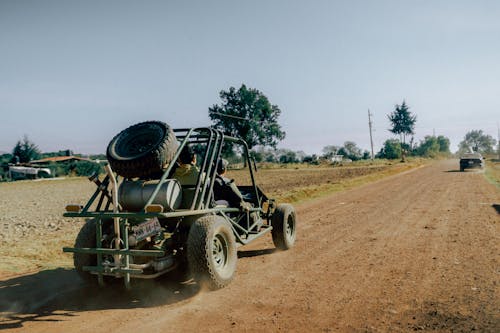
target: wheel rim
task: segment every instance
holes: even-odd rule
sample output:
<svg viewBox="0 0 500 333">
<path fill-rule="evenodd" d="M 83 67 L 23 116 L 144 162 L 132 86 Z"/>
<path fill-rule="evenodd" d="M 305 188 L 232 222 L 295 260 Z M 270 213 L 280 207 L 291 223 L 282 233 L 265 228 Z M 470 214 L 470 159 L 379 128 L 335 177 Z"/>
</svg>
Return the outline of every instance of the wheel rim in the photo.
<svg viewBox="0 0 500 333">
<path fill-rule="evenodd" d="M 285 231 L 286 236 L 289 240 L 293 240 L 294 239 L 295 231 L 295 225 L 294 220 L 292 215 L 289 215 L 286 222 Z"/>
<path fill-rule="evenodd" d="M 223 271 L 227 265 L 228 257 L 228 245 L 227 241 L 223 235 L 218 234 L 214 237 L 213 241 L 212 256 L 215 268 L 219 271 Z"/>
</svg>

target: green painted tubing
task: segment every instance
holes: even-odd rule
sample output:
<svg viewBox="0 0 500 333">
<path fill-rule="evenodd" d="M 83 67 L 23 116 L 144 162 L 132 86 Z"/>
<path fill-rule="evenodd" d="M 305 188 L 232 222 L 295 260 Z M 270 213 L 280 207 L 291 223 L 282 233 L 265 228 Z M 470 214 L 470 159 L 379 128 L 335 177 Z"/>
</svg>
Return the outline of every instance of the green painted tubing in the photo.
<svg viewBox="0 0 500 333">
<path fill-rule="evenodd" d="M 236 212 L 240 212 L 239 208 L 214 208 L 210 209 L 190 210 L 179 211 L 164 213 L 128 213 L 98 212 L 76 213 L 64 213 L 63 216 L 66 217 L 96 217 L 103 218 L 107 217 L 110 218 L 114 217 L 133 218 L 151 218 L 156 217 L 165 218 L 178 217 L 198 215 L 203 215 L 213 213 L 226 212 L 224 213 Z M 256 207 L 254 208 L 250 208 L 249 212 L 261 212 L 262 208 Z"/>
<path fill-rule="evenodd" d="M 157 250 L 120 250 L 100 248 L 76 248 L 64 247 L 63 252 L 94 254 L 122 255 L 140 256 L 144 256 L 159 257 L 165 256 L 165 251 Z"/>
<path fill-rule="evenodd" d="M 84 266 L 82 270 L 87 271 L 101 273 L 115 273 L 142 274 L 144 270 L 138 269 L 126 269 L 122 268 L 110 269 L 106 269 L 102 267 L 94 266 Z"/>
</svg>

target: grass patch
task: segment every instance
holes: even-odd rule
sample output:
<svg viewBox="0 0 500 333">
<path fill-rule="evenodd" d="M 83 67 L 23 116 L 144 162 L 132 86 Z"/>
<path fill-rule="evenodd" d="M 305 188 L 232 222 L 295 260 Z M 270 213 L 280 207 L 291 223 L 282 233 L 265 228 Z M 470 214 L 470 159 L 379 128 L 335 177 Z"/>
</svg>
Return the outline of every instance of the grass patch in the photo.
<svg viewBox="0 0 500 333">
<path fill-rule="evenodd" d="M 381 179 L 390 176 L 406 171 L 410 170 L 425 164 L 425 160 L 412 160 L 411 162 L 394 164 L 390 167 L 370 174 L 352 178 L 342 179 L 336 182 L 310 186 L 298 187 L 288 191 L 287 193 L 278 194 L 274 195 L 278 202 L 298 203 L 307 201 L 327 195 L 347 190 L 373 182 Z"/>
<path fill-rule="evenodd" d="M 490 159 L 492 160 L 486 160 L 486 165 L 485 176 L 487 180 L 498 188 L 500 188 L 500 160 L 494 159 Z"/>
</svg>

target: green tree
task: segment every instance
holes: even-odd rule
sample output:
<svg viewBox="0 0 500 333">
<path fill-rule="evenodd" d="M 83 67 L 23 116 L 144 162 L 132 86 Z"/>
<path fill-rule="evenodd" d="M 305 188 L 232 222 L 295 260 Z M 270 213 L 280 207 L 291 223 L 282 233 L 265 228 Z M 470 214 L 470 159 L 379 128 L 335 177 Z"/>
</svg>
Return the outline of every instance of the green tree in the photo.
<svg viewBox="0 0 500 333">
<path fill-rule="evenodd" d="M 293 150 L 284 149 L 279 156 L 279 162 L 282 163 L 296 163 L 300 162 L 297 157 L 297 156 L 296 152 L 292 151 Z"/>
<path fill-rule="evenodd" d="M 465 136 L 463 141 L 459 145 L 459 153 L 469 152 L 473 152 L 472 151 L 486 154 L 490 154 L 494 153 L 494 147 L 497 141 L 490 135 L 485 134 L 482 130 L 470 130 Z"/>
<path fill-rule="evenodd" d="M 245 140 L 250 150 L 257 145 L 276 147 L 277 143 L 285 138 L 285 132 L 281 130 L 278 120 L 281 111 L 277 105 L 272 105 L 264 94 L 257 89 L 247 88 L 244 84 L 237 90 L 231 86 L 228 91 L 221 90 L 220 95 L 222 102 L 220 105 L 214 105 L 209 108 L 209 116 L 213 123 L 214 127 L 221 130 L 227 135 L 241 138 Z"/>
<path fill-rule="evenodd" d="M 354 142 L 350 141 L 346 141 L 343 146 L 338 150 L 338 154 L 350 159 L 354 161 L 361 159 L 363 155 L 361 150 Z"/>
<path fill-rule="evenodd" d="M 30 141 L 26 134 L 23 139 L 18 141 L 15 146 L 12 152 L 13 159 L 17 159 L 21 163 L 26 163 L 32 160 L 38 159 L 41 153 L 37 145 Z"/>
<path fill-rule="evenodd" d="M 402 154 L 401 142 L 399 140 L 395 139 L 389 139 L 384 142 L 384 144 L 379 153 L 377 153 L 376 157 L 378 158 L 395 159 L 401 158 Z"/>
<path fill-rule="evenodd" d="M 416 121 L 416 115 L 412 115 L 404 99 L 401 105 L 396 105 L 394 111 L 387 116 L 392 125 L 389 131 L 400 136 L 400 142 L 402 153 L 402 157 L 404 161 L 405 155 L 405 147 L 407 150 L 406 139 L 406 135 L 413 135 Z"/>
<path fill-rule="evenodd" d="M 448 138 L 441 135 L 437 137 L 437 139 L 439 146 L 439 152 L 441 153 L 450 154 L 450 141 Z"/>
<path fill-rule="evenodd" d="M 438 140 L 437 137 L 433 136 L 426 136 L 424 139 L 416 149 L 417 155 L 425 157 L 429 157 L 433 158 L 438 156 L 440 149 L 440 145 Z"/>
</svg>

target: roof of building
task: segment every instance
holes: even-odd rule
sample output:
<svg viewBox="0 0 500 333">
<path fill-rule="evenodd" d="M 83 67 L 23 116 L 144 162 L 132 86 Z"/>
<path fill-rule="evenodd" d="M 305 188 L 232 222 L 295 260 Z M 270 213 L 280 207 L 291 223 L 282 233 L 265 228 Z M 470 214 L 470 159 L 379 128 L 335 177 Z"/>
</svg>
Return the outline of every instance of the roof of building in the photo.
<svg viewBox="0 0 500 333">
<path fill-rule="evenodd" d="M 72 160 L 89 161 L 91 161 L 87 158 L 84 158 L 76 156 L 53 156 L 55 157 L 50 157 L 42 159 L 36 160 L 30 162 L 31 164 L 57 162 L 63 162 Z"/>
</svg>

